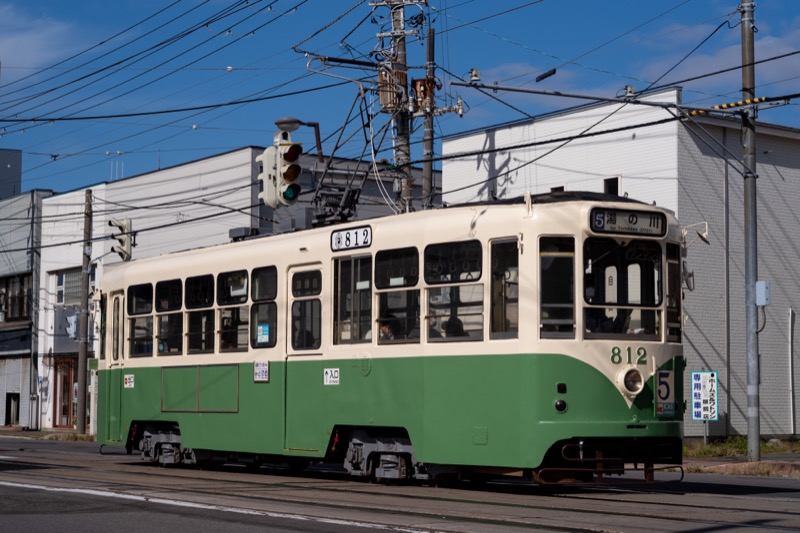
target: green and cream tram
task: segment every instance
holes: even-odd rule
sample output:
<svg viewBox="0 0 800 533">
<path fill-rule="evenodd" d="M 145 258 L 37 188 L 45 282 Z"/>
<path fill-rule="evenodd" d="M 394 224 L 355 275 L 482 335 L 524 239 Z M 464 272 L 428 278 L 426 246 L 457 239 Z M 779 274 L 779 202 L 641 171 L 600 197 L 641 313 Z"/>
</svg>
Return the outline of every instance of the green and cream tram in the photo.
<svg viewBox="0 0 800 533">
<path fill-rule="evenodd" d="M 591 478 L 639 466 L 648 480 L 659 467 L 682 464 L 683 368 L 681 337 L 681 231 L 671 211 L 634 201 L 588 193 L 556 193 L 511 201 L 431 210 L 259 238 L 108 266 L 101 282 L 104 304 L 104 352 L 99 371 L 98 442 L 119 445 L 163 464 L 216 461 L 281 462 L 297 468 L 316 461 L 337 462 L 353 475 L 393 479 L 477 478 L 488 475 L 512 475 L 540 482 Z"/>
</svg>

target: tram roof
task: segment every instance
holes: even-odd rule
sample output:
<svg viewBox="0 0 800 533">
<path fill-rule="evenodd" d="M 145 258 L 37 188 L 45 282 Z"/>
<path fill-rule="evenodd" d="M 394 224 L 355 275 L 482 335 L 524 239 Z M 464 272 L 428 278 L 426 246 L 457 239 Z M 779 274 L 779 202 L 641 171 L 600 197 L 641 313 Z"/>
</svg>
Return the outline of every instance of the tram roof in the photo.
<svg viewBox="0 0 800 533">
<path fill-rule="evenodd" d="M 184 254 L 192 254 L 202 250 L 214 251 L 222 247 L 241 245 L 267 239 L 288 239 L 297 238 L 310 231 L 330 231 L 335 228 L 345 226 L 372 224 L 379 222 L 386 222 L 407 215 L 416 216 L 430 216 L 435 213 L 439 213 L 474 207 L 509 207 L 515 205 L 524 205 L 527 200 L 525 196 L 511 198 L 459 204 L 452 204 L 430 210 L 394 215 L 388 215 L 372 218 L 359 219 L 341 223 L 302 229 L 283 233 L 255 236 L 235 242 L 224 242 L 209 246 L 170 251 L 159 255 L 147 257 L 135 260 L 133 264 L 143 264 L 170 258 Z M 588 191 L 554 191 L 529 196 L 531 205 L 544 205 L 577 202 L 609 202 L 653 206 L 642 201 L 620 196 Z M 124 268 L 132 263 L 112 263 L 107 265 L 112 271 L 118 268 Z"/>
</svg>

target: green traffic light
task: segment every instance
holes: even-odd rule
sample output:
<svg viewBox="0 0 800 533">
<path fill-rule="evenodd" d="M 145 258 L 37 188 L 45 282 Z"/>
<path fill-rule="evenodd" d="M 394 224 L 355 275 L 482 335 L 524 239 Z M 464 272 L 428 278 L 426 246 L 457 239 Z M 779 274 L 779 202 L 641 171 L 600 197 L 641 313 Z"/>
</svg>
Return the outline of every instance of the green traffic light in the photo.
<svg viewBox="0 0 800 533">
<path fill-rule="evenodd" d="M 300 193 L 301 189 L 299 185 L 295 184 L 291 184 L 285 188 L 282 193 L 283 198 L 288 202 L 292 202 L 296 201 Z"/>
</svg>

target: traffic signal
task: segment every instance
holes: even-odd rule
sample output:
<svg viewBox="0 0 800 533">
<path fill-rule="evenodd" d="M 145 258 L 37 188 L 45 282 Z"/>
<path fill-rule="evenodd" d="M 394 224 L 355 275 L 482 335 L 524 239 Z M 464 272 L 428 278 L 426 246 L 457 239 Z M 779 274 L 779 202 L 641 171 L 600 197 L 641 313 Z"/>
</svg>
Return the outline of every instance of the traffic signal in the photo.
<svg viewBox="0 0 800 533">
<path fill-rule="evenodd" d="M 264 152 L 256 157 L 256 161 L 261 163 L 261 171 L 258 177 L 262 185 L 262 189 L 259 195 L 266 205 L 273 208 L 277 206 L 278 201 L 277 194 L 276 169 L 277 149 L 273 146 L 265 149 Z"/>
<path fill-rule="evenodd" d="M 282 140 L 277 149 L 278 153 L 277 160 L 277 201 L 283 205 L 288 206 L 293 205 L 298 199 L 301 192 L 301 188 L 299 181 L 302 169 L 299 163 L 303 150 L 301 144 L 292 142 L 287 133 L 285 133 L 285 140 Z"/>
<path fill-rule="evenodd" d="M 109 226 L 115 227 L 119 229 L 119 233 L 113 235 L 113 238 L 118 241 L 118 245 L 112 246 L 112 251 L 117 253 L 121 257 L 122 261 L 129 261 L 132 256 L 132 241 L 133 237 L 131 220 L 127 217 L 122 219 L 113 219 L 108 222 Z"/>
</svg>

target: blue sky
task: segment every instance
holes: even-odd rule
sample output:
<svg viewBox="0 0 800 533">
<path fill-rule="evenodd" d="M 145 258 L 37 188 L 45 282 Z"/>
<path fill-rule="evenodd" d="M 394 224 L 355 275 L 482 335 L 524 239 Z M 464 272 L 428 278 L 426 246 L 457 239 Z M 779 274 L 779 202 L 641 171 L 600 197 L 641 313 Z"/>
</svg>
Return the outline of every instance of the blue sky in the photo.
<svg viewBox="0 0 800 533">
<path fill-rule="evenodd" d="M 389 10 L 356 0 L 153 0 L 0 2 L 0 148 L 23 150 L 23 190 L 38 188 L 66 191 L 107 180 L 144 173 L 245 146 L 271 144 L 277 118 L 289 115 L 319 123 L 327 154 L 342 134 L 337 156 L 371 157 L 361 117 L 374 114 L 373 129 L 379 134 L 386 119 L 369 91 L 361 114 L 351 114 L 360 85 L 369 90 L 372 70 L 321 63 L 313 59 L 319 55 L 373 61 L 382 45 L 375 36 L 388 30 Z M 740 99 L 741 72 L 703 76 L 741 64 L 741 33 L 738 0 L 652 0 L 647 2 L 607 3 L 585 0 L 494 1 L 464 0 L 430 0 L 429 6 L 406 7 L 406 17 L 425 33 L 430 25 L 436 30 L 438 106 L 450 106 L 461 96 L 467 109 L 463 117 L 445 113 L 436 122 L 437 135 L 456 133 L 578 105 L 571 99 L 497 92 L 494 99 L 470 88 L 451 86 L 453 80 L 468 78 L 470 69 L 478 69 L 483 83 L 606 97 L 618 96 L 627 84 L 638 90 L 682 81 L 684 103 L 703 107 Z M 800 1 L 773 0 L 755 4 L 757 60 L 800 51 Z M 800 53 L 762 63 L 756 66 L 757 96 L 780 96 L 800 93 L 800 58 Z M 790 104 L 760 111 L 759 121 L 800 128 L 799 99 Z M 424 77 L 425 41 L 410 35 L 407 45 L 411 79 Z M 313 130 L 303 127 L 294 134 L 310 153 L 314 150 Z M 389 137 L 376 147 L 378 158 L 391 158 Z M 535 77 L 554 67 L 557 74 L 536 84 Z M 421 140 L 422 124 L 415 121 L 413 141 Z M 412 145 L 412 160 L 423 157 L 420 144 Z"/>
</svg>

